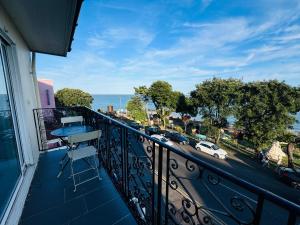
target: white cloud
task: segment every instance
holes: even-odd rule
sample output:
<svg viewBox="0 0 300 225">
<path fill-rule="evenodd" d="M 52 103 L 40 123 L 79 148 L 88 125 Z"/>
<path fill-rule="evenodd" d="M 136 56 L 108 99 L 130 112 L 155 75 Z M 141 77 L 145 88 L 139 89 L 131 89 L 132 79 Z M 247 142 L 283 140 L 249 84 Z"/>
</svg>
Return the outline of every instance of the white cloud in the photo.
<svg viewBox="0 0 300 225">
<path fill-rule="evenodd" d="M 208 6 L 209 8 L 209 6 L 212 2 L 212 0 L 202 0 L 201 3 L 201 11 L 204 11 Z"/>
<path fill-rule="evenodd" d="M 273 39 L 283 43 L 294 41 L 296 41 L 300 39 L 300 33 L 296 34 L 291 34 L 278 37 L 277 37 Z"/>
<path fill-rule="evenodd" d="M 112 46 L 105 40 L 98 35 L 94 35 L 96 36 L 92 36 L 87 39 L 87 45 L 92 46 L 90 47 L 104 48 L 108 48 Z"/>
<path fill-rule="evenodd" d="M 98 6 L 98 7 L 102 7 L 111 9 L 116 10 L 127 11 L 137 13 L 139 13 L 139 10 L 137 8 L 133 7 L 125 6 L 124 4 L 120 4 L 120 2 L 116 3 L 118 4 L 109 3 L 97 2 Z"/>
<path fill-rule="evenodd" d="M 125 28 L 121 27 L 119 28 L 110 28 L 105 30 L 99 34 L 95 34 L 87 39 L 87 45 L 89 46 L 101 48 L 110 48 L 115 47 L 119 44 L 126 41 L 130 41 L 135 42 L 143 47 L 148 46 L 146 45 L 150 44 L 153 39 L 154 35 L 153 34 L 142 29 L 129 28 Z"/>
</svg>

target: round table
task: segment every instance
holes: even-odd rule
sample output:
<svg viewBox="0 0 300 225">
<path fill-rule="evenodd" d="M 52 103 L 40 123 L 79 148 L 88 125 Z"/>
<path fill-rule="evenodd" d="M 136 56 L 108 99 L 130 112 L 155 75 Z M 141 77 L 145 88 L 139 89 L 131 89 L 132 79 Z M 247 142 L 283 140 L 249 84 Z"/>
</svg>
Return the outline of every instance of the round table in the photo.
<svg viewBox="0 0 300 225">
<path fill-rule="evenodd" d="M 75 126 L 68 126 L 59 128 L 52 131 L 49 133 L 53 136 L 60 137 L 58 138 L 66 137 L 72 135 L 83 133 L 89 132 L 95 130 L 90 126 L 81 125 L 77 125 Z"/>
</svg>

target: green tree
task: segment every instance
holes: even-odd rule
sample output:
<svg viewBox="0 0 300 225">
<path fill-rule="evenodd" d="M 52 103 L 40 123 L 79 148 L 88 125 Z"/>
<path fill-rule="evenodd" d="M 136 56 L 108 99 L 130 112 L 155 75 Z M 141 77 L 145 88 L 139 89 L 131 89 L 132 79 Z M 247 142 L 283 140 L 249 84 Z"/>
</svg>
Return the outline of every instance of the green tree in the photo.
<svg viewBox="0 0 300 225">
<path fill-rule="evenodd" d="M 75 89 L 65 88 L 56 92 L 55 97 L 56 102 L 57 106 L 85 106 L 91 108 L 91 105 L 93 101 L 93 97 L 90 94 L 83 91 L 79 89 Z"/>
<path fill-rule="evenodd" d="M 143 103 L 140 97 L 135 95 L 127 102 L 126 108 L 130 117 L 135 120 L 138 121 L 143 122 L 145 121 L 147 117 L 146 112 L 145 112 Z"/>
<path fill-rule="evenodd" d="M 163 124 L 164 128 L 166 124 L 166 118 L 171 112 L 175 110 L 177 98 L 177 94 L 173 92 L 172 87 L 168 82 L 162 81 L 157 81 L 152 84 L 148 90 L 148 95 L 155 106 L 157 113 L 162 120 Z"/>
<path fill-rule="evenodd" d="M 135 96 L 136 95 L 142 100 L 146 114 L 147 115 L 148 125 L 150 124 L 150 118 L 148 110 L 148 105 L 151 100 L 149 96 L 149 91 L 147 87 L 145 86 L 142 86 L 138 87 L 134 87 L 135 92 Z"/>
<path fill-rule="evenodd" d="M 221 130 L 227 123 L 227 116 L 235 114 L 236 104 L 239 94 L 239 89 L 242 84 L 240 80 L 234 79 L 224 79 L 214 78 L 211 80 L 207 80 L 200 84 L 196 85 L 196 89 L 191 92 L 191 98 L 195 108 L 197 109 L 198 113 L 200 113 L 209 129 L 209 133 L 213 135 L 216 143 L 218 143 L 220 138 Z"/>
<path fill-rule="evenodd" d="M 237 119 L 236 124 L 244 129 L 244 137 L 248 139 L 255 146 L 258 151 L 265 147 L 269 146 L 276 139 L 280 138 L 295 121 L 295 115 L 298 110 L 299 112 L 299 90 L 288 85 L 286 83 L 275 80 L 271 80 L 269 81 L 265 81 L 253 82 L 245 84 L 240 88 L 241 92 L 241 95 L 239 99 L 238 109 L 236 117 Z"/>
<path fill-rule="evenodd" d="M 180 114 L 181 115 L 181 119 L 184 124 L 185 129 L 184 129 L 186 133 L 187 126 L 192 116 L 196 116 L 197 113 L 196 113 L 191 100 L 190 98 L 179 92 L 178 95 L 176 103 L 176 112 Z"/>
</svg>

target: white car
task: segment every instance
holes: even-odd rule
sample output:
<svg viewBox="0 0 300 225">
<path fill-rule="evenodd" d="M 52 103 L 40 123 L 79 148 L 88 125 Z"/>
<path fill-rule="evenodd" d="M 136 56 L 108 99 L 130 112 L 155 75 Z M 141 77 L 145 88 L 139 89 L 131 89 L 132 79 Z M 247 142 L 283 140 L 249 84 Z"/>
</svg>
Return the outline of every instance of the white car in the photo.
<svg viewBox="0 0 300 225">
<path fill-rule="evenodd" d="M 226 159 L 227 155 L 227 152 L 215 144 L 207 141 L 200 141 L 200 142 L 196 144 L 195 148 L 199 151 L 209 154 L 215 157 L 215 158 Z"/>
<path fill-rule="evenodd" d="M 160 141 L 170 146 L 173 146 L 174 144 L 174 143 L 163 136 L 162 135 L 154 134 L 150 136 L 152 137 L 152 138 L 156 140 Z M 159 144 L 155 143 L 156 146 L 159 146 L 157 145 Z"/>
</svg>

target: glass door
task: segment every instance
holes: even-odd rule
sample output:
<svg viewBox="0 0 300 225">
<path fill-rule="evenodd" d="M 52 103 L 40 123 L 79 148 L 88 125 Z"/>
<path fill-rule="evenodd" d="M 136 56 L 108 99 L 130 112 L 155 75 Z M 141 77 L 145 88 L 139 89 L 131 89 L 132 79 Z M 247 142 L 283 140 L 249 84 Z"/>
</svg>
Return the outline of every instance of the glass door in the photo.
<svg viewBox="0 0 300 225">
<path fill-rule="evenodd" d="M 0 222 L 8 205 L 18 183 L 18 182 L 22 175 L 19 153 L 19 147 L 17 135 L 17 125 L 16 118 L 14 114 L 14 103 L 9 82 L 9 70 L 7 52 L 7 45 L 2 41 L 0 36 L 0 42 L 1 46 L 0 51 Z"/>
</svg>

